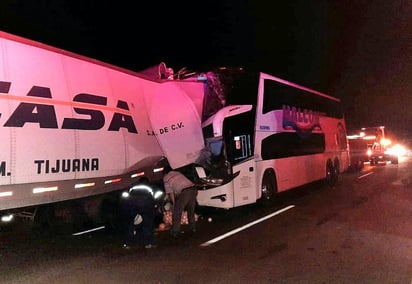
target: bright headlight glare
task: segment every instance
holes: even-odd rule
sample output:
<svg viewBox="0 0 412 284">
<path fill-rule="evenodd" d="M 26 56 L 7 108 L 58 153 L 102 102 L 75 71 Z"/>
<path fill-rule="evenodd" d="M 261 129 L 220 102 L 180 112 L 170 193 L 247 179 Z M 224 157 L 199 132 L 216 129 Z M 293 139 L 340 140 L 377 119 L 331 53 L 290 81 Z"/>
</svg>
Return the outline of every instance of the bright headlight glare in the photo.
<svg viewBox="0 0 412 284">
<path fill-rule="evenodd" d="M 406 149 L 401 145 L 398 144 L 390 148 L 386 151 L 387 154 L 399 156 L 404 156 L 406 153 Z"/>
</svg>

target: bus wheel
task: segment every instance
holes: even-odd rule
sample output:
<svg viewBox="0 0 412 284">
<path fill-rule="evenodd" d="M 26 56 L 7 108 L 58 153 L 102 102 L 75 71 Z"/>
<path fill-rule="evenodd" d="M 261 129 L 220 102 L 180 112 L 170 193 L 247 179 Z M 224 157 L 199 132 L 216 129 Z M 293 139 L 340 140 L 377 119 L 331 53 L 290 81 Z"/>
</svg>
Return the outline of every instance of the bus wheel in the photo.
<svg viewBox="0 0 412 284">
<path fill-rule="evenodd" d="M 338 175 L 337 170 L 334 166 L 331 160 L 328 160 L 326 166 L 326 181 L 327 185 L 331 187 L 336 185 L 338 180 Z"/>
<path fill-rule="evenodd" d="M 267 205 L 269 205 L 273 203 L 277 192 L 277 184 L 275 175 L 274 171 L 271 169 L 266 171 L 265 171 L 262 182 L 262 195 L 260 200 L 262 204 Z"/>
<path fill-rule="evenodd" d="M 340 172 L 340 164 L 338 158 L 335 158 L 334 162 L 334 166 L 336 173 L 337 176 L 339 176 Z"/>
</svg>

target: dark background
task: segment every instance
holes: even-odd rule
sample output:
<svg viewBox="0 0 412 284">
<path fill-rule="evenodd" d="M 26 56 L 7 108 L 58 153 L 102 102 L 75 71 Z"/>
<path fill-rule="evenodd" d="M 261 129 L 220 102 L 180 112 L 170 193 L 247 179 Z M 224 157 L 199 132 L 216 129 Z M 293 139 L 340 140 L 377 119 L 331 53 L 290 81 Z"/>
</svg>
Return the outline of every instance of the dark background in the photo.
<svg viewBox="0 0 412 284">
<path fill-rule="evenodd" d="M 163 61 L 175 71 L 183 67 L 193 69 L 232 65 L 265 72 L 340 98 L 343 103 L 348 128 L 383 125 L 400 138 L 412 134 L 410 127 L 412 119 L 411 105 L 412 53 L 412 2 L 408 0 L 384 0 L 366 1 L 362 0 L 310 1 L 228 1 L 151 1 L 37 0 L 0 0 L 0 30 L 15 34 L 136 71 L 140 71 Z"/>
</svg>

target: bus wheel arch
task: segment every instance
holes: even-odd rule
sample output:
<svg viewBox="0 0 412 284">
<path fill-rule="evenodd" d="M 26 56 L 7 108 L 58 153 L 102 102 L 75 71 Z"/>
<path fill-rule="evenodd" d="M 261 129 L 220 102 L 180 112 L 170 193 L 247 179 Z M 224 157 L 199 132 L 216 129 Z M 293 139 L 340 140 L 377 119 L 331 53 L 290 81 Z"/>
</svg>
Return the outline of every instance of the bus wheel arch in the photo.
<svg viewBox="0 0 412 284">
<path fill-rule="evenodd" d="M 338 178 L 338 173 L 336 168 L 331 159 L 328 159 L 326 163 L 326 184 L 331 187 L 335 186 L 337 184 Z"/>
<path fill-rule="evenodd" d="M 260 200 L 262 204 L 268 205 L 274 202 L 276 193 L 277 193 L 277 181 L 274 169 L 273 168 L 269 168 L 267 169 L 266 169 L 263 175 L 262 181 L 261 192 L 261 196 Z"/>
</svg>

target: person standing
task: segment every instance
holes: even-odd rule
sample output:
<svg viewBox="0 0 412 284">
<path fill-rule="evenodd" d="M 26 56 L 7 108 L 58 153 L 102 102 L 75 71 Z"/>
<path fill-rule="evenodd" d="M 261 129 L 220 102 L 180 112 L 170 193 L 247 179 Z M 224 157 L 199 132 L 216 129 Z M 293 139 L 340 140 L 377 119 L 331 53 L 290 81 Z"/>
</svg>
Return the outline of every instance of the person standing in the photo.
<svg viewBox="0 0 412 284">
<path fill-rule="evenodd" d="M 182 214 L 186 208 L 188 219 L 189 227 L 192 233 L 196 231 L 195 209 L 197 200 L 197 189 L 194 183 L 179 171 L 173 170 L 168 166 L 165 170 L 165 174 L 163 178 L 164 185 L 166 194 L 169 194 L 170 199 L 173 205 L 172 218 L 172 226 L 170 230 L 170 234 L 176 238 L 180 232 Z"/>
</svg>

